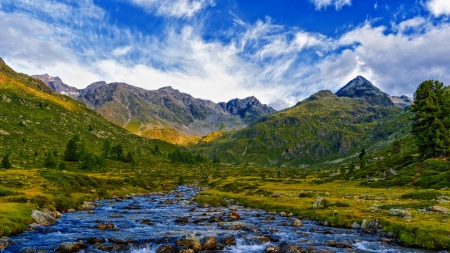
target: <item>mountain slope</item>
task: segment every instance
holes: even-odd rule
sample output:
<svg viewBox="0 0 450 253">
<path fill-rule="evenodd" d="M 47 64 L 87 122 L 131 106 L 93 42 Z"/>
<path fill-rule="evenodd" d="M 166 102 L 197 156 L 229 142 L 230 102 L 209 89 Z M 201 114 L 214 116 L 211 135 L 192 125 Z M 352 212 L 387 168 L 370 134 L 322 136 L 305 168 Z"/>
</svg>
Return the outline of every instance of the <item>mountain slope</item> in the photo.
<svg viewBox="0 0 450 253">
<path fill-rule="evenodd" d="M 243 99 L 234 99 L 228 102 L 215 103 L 208 100 L 198 99 L 169 87 L 164 87 L 154 91 L 150 91 L 123 83 L 114 83 L 96 82 L 83 89 L 77 90 L 78 94 L 76 98 L 108 120 L 134 133 L 145 137 L 162 139 L 175 143 L 181 143 L 196 139 L 188 136 L 202 136 L 215 131 L 224 131 L 241 129 L 263 116 L 275 112 L 272 108 L 262 104 L 254 96 Z M 44 76 L 34 76 L 46 83 Z M 46 82 L 51 88 L 52 82 Z"/>
<path fill-rule="evenodd" d="M 135 152 L 138 148 L 143 153 L 150 156 L 155 145 L 159 145 L 163 151 L 174 150 L 176 146 L 157 140 L 151 140 L 139 137 L 107 121 L 98 114 L 89 109 L 83 104 L 66 96 L 53 92 L 49 87 L 40 81 L 24 74 L 17 73 L 8 66 L 1 59 L 0 64 L 0 144 L 0 155 L 9 153 L 15 167 L 42 167 L 43 156 L 45 152 L 53 152 L 57 154 L 63 154 L 67 141 L 77 135 L 86 143 L 86 147 L 89 151 L 99 155 L 105 138 L 110 138 L 113 145 L 121 144 L 126 151 Z"/>
<path fill-rule="evenodd" d="M 200 143 L 195 149 L 206 151 L 210 149 L 210 155 L 219 157 L 221 161 L 229 163 L 247 163 L 251 165 L 299 167 L 323 163 L 338 163 L 355 156 L 363 147 L 367 150 L 376 150 L 388 145 L 395 139 L 408 134 L 407 130 L 410 126 L 408 119 L 408 113 L 404 113 L 401 109 L 393 106 L 387 107 L 374 106 L 362 99 L 357 99 L 338 96 L 329 91 L 320 91 L 291 108 L 273 114 L 263 118 L 258 122 L 245 129 L 224 136 L 209 143 Z"/>
</svg>

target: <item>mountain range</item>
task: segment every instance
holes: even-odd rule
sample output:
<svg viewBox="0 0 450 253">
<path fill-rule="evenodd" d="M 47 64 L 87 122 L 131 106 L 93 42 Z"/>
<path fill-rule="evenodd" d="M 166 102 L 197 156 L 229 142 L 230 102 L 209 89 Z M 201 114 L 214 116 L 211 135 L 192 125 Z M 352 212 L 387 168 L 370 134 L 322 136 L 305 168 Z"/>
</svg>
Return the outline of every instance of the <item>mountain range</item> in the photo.
<svg viewBox="0 0 450 253">
<path fill-rule="evenodd" d="M 174 143 L 182 143 L 186 140 L 192 140 L 199 136 L 203 136 L 214 131 L 228 131 L 241 129 L 265 115 L 275 112 L 273 108 L 263 104 L 254 96 L 241 99 L 236 98 L 227 102 L 215 103 L 209 100 L 203 100 L 169 87 L 164 87 L 154 91 L 147 90 L 123 83 L 118 82 L 114 83 L 98 82 L 92 84 L 83 89 L 77 89 L 64 84 L 59 77 L 51 77 L 45 74 L 32 76 L 45 83 L 55 91 L 59 93 L 68 95 L 84 103 L 89 108 L 97 112 L 106 119 L 134 133 L 145 137 L 162 139 Z"/>
</svg>

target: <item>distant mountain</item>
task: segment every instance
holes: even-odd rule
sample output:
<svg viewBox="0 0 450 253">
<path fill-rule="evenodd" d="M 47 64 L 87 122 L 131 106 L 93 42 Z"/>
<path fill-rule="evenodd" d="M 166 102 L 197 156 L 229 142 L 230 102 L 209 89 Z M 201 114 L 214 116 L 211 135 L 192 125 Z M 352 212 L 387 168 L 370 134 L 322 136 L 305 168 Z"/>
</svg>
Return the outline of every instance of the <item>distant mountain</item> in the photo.
<svg viewBox="0 0 450 253">
<path fill-rule="evenodd" d="M 383 92 L 369 81 L 362 76 L 358 76 L 352 80 L 339 90 L 336 93 L 337 96 L 342 97 L 356 98 L 360 98 L 372 105 L 376 105 L 382 107 L 387 107 L 394 106 L 394 104 L 389 97 L 389 95 Z"/>
<path fill-rule="evenodd" d="M 198 99 L 170 87 L 164 87 L 153 91 L 147 90 L 123 83 L 115 83 L 97 82 L 77 91 L 76 99 L 82 102 L 108 120 L 134 133 L 145 137 L 162 139 L 174 143 L 184 143 L 198 140 L 203 136 L 215 131 L 224 131 L 241 129 L 265 115 L 275 112 L 273 108 L 262 104 L 256 97 L 250 97 L 243 99 L 234 99 L 227 102 L 215 103 L 209 100 Z M 45 82 L 57 92 L 67 92 L 63 85 L 54 85 L 56 78 L 44 78 L 41 76 L 36 77 Z M 199 136 L 194 138 L 188 136 Z"/>
<path fill-rule="evenodd" d="M 40 80 L 46 84 L 54 91 L 61 94 L 67 95 L 71 97 L 76 98 L 79 94 L 79 90 L 64 83 L 62 81 L 59 77 L 52 77 L 47 74 L 43 74 L 45 75 L 35 75 L 31 76 L 33 77 Z"/>
<path fill-rule="evenodd" d="M 403 96 L 389 96 L 389 97 L 395 106 L 399 107 L 404 109 L 411 105 L 413 103 L 413 99 L 405 95 L 401 95 Z"/>
<path fill-rule="evenodd" d="M 409 120 L 409 113 L 395 106 L 388 96 L 362 77 L 358 77 L 334 94 L 328 90 L 319 91 L 292 107 L 266 116 L 246 128 L 233 133 L 226 134 L 215 140 L 205 143 L 201 142 L 193 148 L 197 151 L 209 153 L 210 157 L 218 157 L 222 162 L 229 163 L 247 164 L 257 166 L 272 166 L 301 167 L 320 164 L 323 168 L 328 164 L 341 163 L 355 158 L 363 147 L 370 153 L 391 144 L 394 140 L 408 135 L 411 124 Z"/>
</svg>

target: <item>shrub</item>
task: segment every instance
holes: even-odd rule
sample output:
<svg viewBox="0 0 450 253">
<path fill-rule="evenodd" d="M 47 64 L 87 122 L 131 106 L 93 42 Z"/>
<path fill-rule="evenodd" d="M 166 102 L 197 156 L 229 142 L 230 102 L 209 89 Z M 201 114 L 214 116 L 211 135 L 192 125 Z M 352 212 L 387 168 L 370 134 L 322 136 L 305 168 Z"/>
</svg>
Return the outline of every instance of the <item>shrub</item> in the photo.
<svg viewBox="0 0 450 253">
<path fill-rule="evenodd" d="M 436 199 L 442 195 L 440 192 L 427 190 L 428 191 L 416 191 L 409 193 L 401 195 L 401 198 L 404 199 L 410 199 L 425 200 L 429 200 Z"/>
</svg>

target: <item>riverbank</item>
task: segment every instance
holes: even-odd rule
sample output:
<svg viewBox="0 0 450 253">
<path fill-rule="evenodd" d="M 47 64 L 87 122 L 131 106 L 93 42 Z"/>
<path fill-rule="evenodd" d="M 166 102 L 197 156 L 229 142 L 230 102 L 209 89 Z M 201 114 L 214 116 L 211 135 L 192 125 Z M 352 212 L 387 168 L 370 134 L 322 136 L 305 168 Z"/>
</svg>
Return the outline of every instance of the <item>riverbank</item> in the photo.
<svg viewBox="0 0 450 253">
<path fill-rule="evenodd" d="M 381 235 L 391 233 L 401 242 L 408 246 L 429 249 L 450 250 L 450 217 L 448 211 L 450 207 L 448 200 L 449 190 L 424 190 L 398 187 L 394 187 L 386 189 L 361 186 L 359 181 L 336 181 L 320 184 L 315 183 L 315 177 L 307 178 L 300 180 L 281 178 L 240 177 L 240 178 L 229 177 L 210 182 L 210 189 L 201 193 L 197 200 L 205 203 L 216 204 L 225 199 L 234 199 L 241 205 L 255 208 L 259 208 L 274 212 L 284 212 L 308 219 L 320 221 L 331 227 L 356 228 L 375 220 L 379 221 L 382 230 Z M 324 199 L 326 204 L 322 207 L 317 207 L 317 199 Z M 440 196 L 433 200 L 428 196 Z M 312 207 L 316 202 L 316 208 Z"/>
</svg>

